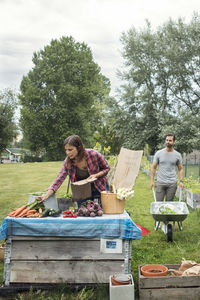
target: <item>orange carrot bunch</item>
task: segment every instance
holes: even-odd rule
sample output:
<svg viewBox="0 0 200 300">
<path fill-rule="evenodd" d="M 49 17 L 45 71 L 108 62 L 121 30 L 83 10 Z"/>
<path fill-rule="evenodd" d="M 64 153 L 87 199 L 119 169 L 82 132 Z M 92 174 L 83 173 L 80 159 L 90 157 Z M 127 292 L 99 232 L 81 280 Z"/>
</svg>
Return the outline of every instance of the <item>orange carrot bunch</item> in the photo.
<svg viewBox="0 0 200 300">
<path fill-rule="evenodd" d="M 42 208 L 39 208 L 38 211 L 36 209 L 32 209 L 29 207 L 25 205 L 24 205 L 19 208 L 14 209 L 10 209 L 13 211 L 9 213 L 8 216 L 13 217 L 41 217 L 42 215 Z"/>
</svg>

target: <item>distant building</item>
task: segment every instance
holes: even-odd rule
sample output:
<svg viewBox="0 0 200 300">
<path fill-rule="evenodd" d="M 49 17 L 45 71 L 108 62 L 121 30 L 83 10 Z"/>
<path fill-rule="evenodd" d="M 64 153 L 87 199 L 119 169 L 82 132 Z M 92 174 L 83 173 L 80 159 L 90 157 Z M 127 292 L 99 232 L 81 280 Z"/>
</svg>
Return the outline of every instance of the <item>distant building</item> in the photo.
<svg viewBox="0 0 200 300">
<path fill-rule="evenodd" d="M 22 149 L 16 148 L 7 148 L 3 149 L 3 150 L 0 155 L 0 159 L 1 163 L 14 163 L 12 162 L 16 163 L 20 162 L 24 154 L 21 150 Z"/>
</svg>

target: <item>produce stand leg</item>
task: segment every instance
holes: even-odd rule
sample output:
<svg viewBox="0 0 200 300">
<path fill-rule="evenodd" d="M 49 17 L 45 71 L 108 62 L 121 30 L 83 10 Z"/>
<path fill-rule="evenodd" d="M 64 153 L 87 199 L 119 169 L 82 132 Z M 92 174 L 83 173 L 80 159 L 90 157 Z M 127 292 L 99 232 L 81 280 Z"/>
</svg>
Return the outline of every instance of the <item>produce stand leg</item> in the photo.
<svg viewBox="0 0 200 300">
<path fill-rule="evenodd" d="M 124 243 L 124 272 L 125 274 L 129 274 L 131 271 L 131 263 L 130 258 L 131 256 L 132 242 L 131 240 L 125 240 Z"/>
<path fill-rule="evenodd" d="M 5 252 L 4 267 L 4 285 L 7 286 L 9 285 L 10 281 L 10 264 L 11 252 L 12 242 L 10 237 L 9 236 L 6 240 Z"/>
</svg>

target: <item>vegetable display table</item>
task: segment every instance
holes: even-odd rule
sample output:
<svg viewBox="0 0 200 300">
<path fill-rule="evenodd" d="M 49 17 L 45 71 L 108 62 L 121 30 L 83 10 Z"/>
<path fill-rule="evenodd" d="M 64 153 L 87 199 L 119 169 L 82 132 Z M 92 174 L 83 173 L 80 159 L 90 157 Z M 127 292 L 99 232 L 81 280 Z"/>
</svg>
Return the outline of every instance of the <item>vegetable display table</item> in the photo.
<svg viewBox="0 0 200 300">
<path fill-rule="evenodd" d="M 61 217 L 54 218 L 50 217 L 44 218 L 12 218 L 8 217 L 4 219 L 0 229 L 0 239 L 6 238 L 6 242 L 4 266 L 4 285 L 7 286 L 14 284 L 25 283 L 29 284 L 34 283 L 73 283 L 77 284 L 84 283 L 108 283 L 110 274 L 116 273 L 130 273 L 131 263 L 131 244 L 132 240 L 141 238 L 141 230 L 134 223 L 126 212 L 122 214 L 116 215 L 104 215 L 100 217 L 91 218 L 83 217 L 65 219 Z"/>
</svg>

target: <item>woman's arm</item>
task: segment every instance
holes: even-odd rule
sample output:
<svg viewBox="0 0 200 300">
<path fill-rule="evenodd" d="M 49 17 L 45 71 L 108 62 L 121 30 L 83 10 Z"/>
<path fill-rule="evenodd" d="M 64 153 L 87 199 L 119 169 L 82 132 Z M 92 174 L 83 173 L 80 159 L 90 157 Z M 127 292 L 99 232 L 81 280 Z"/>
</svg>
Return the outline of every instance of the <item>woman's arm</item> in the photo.
<svg viewBox="0 0 200 300">
<path fill-rule="evenodd" d="M 89 172 L 90 174 L 90 170 L 94 173 L 89 175 L 89 178 L 98 178 L 107 175 L 110 169 L 110 167 L 107 161 L 103 155 L 99 152 L 95 150 L 90 150 L 88 153 L 87 159 L 87 163 Z"/>
</svg>

